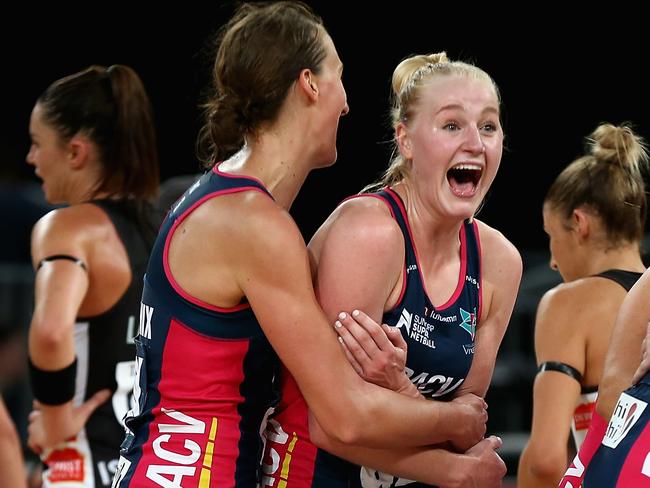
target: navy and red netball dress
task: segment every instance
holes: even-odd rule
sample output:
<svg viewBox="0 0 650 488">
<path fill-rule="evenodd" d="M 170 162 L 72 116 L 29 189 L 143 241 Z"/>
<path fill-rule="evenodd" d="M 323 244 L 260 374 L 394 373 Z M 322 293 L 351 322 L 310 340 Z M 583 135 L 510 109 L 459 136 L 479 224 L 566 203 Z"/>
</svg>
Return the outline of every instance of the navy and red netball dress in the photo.
<svg viewBox="0 0 650 488">
<path fill-rule="evenodd" d="M 224 174 L 216 166 L 195 183 L 172 208 L 161 228 L 148 266 L 143 293 L 139 334 L 136 339 L 138 376 L 134 392 L 136 403 L 126 419 L 127 436 L 122 446 L 120 464 L 114 483 L 116 487 L 145 486 L 222 487 L 253 488 L 257 486 L 263 448 L 261 429 L 277 398 L 274 382 L 279 362 L 249 305 L 245 303 L 228 309 L 213 306 L 187 294 L 176 282 L 170 272 L 168 254 L 171 238 L 181 222 L 206 200 L 237 192 L 254 191 L 269 194 L 258 180 Z M 196 266 L 201 266 L 201 256 L 196 256 Z"/>
</svg>

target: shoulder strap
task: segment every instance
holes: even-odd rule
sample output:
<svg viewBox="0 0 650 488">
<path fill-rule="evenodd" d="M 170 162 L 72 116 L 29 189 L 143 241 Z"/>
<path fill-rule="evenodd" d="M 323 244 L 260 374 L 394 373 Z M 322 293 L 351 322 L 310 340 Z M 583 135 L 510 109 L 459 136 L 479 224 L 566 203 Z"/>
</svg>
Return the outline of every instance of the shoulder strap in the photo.
<svg viewBox="0 0 650 488">
<path fill-rule="evenodd" d="M 137 202 L 123 200 L 97 200 L 90 202 L 103 210 L 107 215 L 115 227 L 119 237 L 123 243 L 127 253 L 132 269 L 134 269 L 141 264 L 140 261 L 146 262 L 148 260 L 156 233 L 152 215 L 147 214 L 144 208 L 139 210 Z"/>
<path fill-rule="evenodd" d="M 635 272 L 617 269 L 610 269 L 592 276 L 607 278 L 617 283 L 623 287 L 628 292 L 640 277 L 642 273 Z"/>
</svg>

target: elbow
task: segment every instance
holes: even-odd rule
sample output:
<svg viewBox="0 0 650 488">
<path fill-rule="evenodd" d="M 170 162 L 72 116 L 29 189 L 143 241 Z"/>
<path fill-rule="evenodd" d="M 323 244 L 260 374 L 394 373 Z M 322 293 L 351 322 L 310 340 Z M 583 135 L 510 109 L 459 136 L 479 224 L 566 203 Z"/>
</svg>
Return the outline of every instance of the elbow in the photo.
<svg viewBox="0 0 650 488">
<path fill-rule="evenodd" d="M 317 448 L 328 451 L 331 451 L 330 444 L 329 440 L 322 430 L 316 431 L 310 428 L 310 440 Z"/>
<path fill-rule="evenodd" d="M 365 444 L 367 441 L 363 435 L 363 431 L 359 428 L 359 424 L 355 422 L 346 422 L 345 424 L 339 425 L 334 433 L 334 437 L 341 443 L 350 445 L 354 445 Z"/>
<path fill-rule="evenodd" d="M 310 440 L 318 447 L 327 450 L 332 442 L 346 444 L 363 444 L 366 440 L 364 434 L 367 429 L 363 429 L 364 419 L 370 417 L 363 414 L 359 409 L 357 404 L 343 407 L 340 403 L 336 409 L 328 409 L 327 414 L 318 416 L 318 421 L 310 412 L 309 419 Z"/>
<path fill-rule="evenodd" d="M 362 429 L 359 428 L 358 422 L 345 420 L 338 422 L 333 422 L 327 421 L 323 423 L 322 428 L 317 432 L 312 433 L 310 428 L 310 434 L 312 442 L 318 447 L 327 450 L 330 442 L 330 438 L 338 443 L 345 444 L 362 444 L 364 440 L 362 433 Z"/>
<path fill-rule="evenodd" d="M 310 410 L 309 415 L 309 433 L 311 442 L 317 447 L 332 453 L 333 447 L 332 438 L 324 430 L 321 426 L 319 422 L 315 419 L 313 415 Z"/>
<path fill-rule="evenodd" d="M 534 479 L 543 480 L 550 483 L 558 484 L 567 467 L 567 458 L 560 456 L 544 455 L 542 456 L 535 456 L 535 459 L 530 460 L 528 470 L 530 474 Z"/>
<path fill-rule="evenodd" d="M 72 328 L 49 322 L 32 322 L 29 335 L 30 350 L 30 354 L 34 354 L 38 355 L 40 351 L 53 351 L 58 350 L 71 339 L 72 332 Z"/>
</svg>

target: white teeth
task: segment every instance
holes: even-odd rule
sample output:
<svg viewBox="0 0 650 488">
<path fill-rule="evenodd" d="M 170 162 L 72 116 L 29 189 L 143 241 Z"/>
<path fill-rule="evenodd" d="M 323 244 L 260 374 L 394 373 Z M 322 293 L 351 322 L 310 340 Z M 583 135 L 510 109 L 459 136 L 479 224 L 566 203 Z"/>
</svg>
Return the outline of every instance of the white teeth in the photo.
<svg viewBox="0 0 650 488">
<path fill-rule="evenodd" d="M 459 170 L 474 170 L 481 171 L 482 167 L 481 166 L 477 164 L 467 163 L 461 163 L 452 167 L 452 169 Z"/>
</svg>

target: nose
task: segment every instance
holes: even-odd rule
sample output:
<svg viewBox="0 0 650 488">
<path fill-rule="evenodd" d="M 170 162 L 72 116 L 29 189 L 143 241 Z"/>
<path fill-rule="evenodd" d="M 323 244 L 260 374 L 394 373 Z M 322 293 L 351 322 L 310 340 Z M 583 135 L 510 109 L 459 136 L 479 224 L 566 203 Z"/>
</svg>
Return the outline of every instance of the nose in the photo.
<svg viewBox="0 0 650 488">
<path fill-rule="evenodd" d="M 35 164 L 34 160 L 34 156 L 33 151 L 34 153 L 34 148 L 31 144 L 28 152 L 26 156 L 26 162 L 31 165 L 33 165 Z"/>
<path fill-rule="evenodd" d="M 347 101 L 346 99 L 345 104 L 341 112 L 341 116 L 344 116 L 348 114 L 349 112 L 349 106 Z"/>
<path fill-rule="evenodd" d="M 465 146 L 468 151 L 474 154 L 480 154 L 485 152 L 485 146 L 481 136 L 480 129 L 474 126 L 470 126 L 467 132 L 467 136 Z"/>
</svg>

